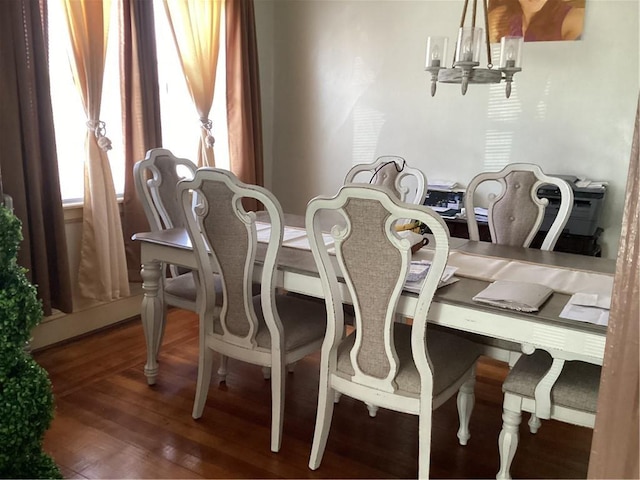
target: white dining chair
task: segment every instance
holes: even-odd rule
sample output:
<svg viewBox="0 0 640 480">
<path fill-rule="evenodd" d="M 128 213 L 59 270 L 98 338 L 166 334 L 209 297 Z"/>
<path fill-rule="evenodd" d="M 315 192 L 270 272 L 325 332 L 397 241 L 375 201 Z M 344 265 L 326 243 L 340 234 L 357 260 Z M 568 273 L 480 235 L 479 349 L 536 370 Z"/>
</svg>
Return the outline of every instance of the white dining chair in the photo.
<svg viewBox="0 0 640 480">
<path fill-rule="evenodd" d="M 186 227 L 184 216 L 176 196 L 176 186 L 179 180 L 193 178 L 197 169 L 196 165 L 188 159 L 176 157 L 170 150 L 159 148 L 148 150 L 144 159 L 134 164 L 134 182 L 137 195 L 142 204 L 147 220 L 152 231 L 158 231 L 166 229 Z M 162 283 L 159 290 L 163 307 L 163 320 L 159 335 L 155 341 L 158 347 L 161 345 L 166 321 L 166 306 L 172 306 L 195 312 L 197 311 L 197 274 L 187 269 L 174 265 L 165 265 L 162 270 L 168 269 L 168 275 L 163 274 L 161 278 Z"/>
<path fill-rule="evenodd" d="M 270 368 L 272 402 L 271 417 L 271 451 L 279 452 L 282 440 L 286 367 L 320 348 L 326 327 L 326 313 L 322 303 L 301 297 L 276 292 L 277 265 L 284 231 L 282 210 L 274 194 L 259 186 L 244 184 L 229 171 L 215 168 L 200 168 L 192 180 L 181 181 L 178 185 L 177 193 L 187 220 L 187 228 L 196 256 L 200 278 L 198 294 L 200 299 L 199 360 L 197 386 L 192 416 L 196 419 L 202 417 L 208 393 L 215 351 L 219 353 L 223 363 L 228 358 Z M 242 198 L 255 199 L 263 205 L 270 225 L 270 232 L 260 276 L 260 295 L 253 295 L 253 283 L 256 253 L 259 248 L 255 212 L 247 212 L 242 205 Z M 191 216 L 193 194 L 198 196 L 198 203 Z M 215 288 L 216 279 L 220 281 L 221 289 Z"/>
<path fill-rule="evenodd" d="M 537 192 L 542 185 L 551 185 L 556 187 L 560 193 L 560 203 L 552 206 L 557 212 L 540 248 L 542 250 L 553 250 L 569 218 L 573 207 L 574 197 L 572 188 L 564 179 L 546 175 L 537 164 L 515 163 L 506 166 L 498 172 L 483 172 L 475 176 L 468 185 L 463 201 L 465 208 L 468 230 L 470 240 L 480 241 L 478 225 L 474 210 L 480 198 L 480 191 L 488 186 L 494 186 L 493 191 L 488 196 L 488 214 L 487 219 L 492 243 L 503 245 L 529 247 L 539 231 L 545 216 L 545 210 L 550 207 L 548 199 L 538 197 Z M 521 346 L 517 343 L 465 333 L 466 337 L 478 342 L 483 346 L 485 355 L 512 364 L 521 356 Z"/>
<path fill-rule="evenodd" d="M 404 158 L 396 156 L 381 156 L 371 163 L 354 165 L 347 173 L 344 180 L 344 184 L 355 183 L 365 183 L 387 187 L 402 201 L 413 204 L 423 204 L 426 194 L 427 179 L 425 175 L 421 170 L 408 166 Z"/>
<path fill-rule="evenodd" d="M 576 425 L 593 428 L 595 423 L 601 368 L 600 366 L 579 361 L 567 361 L 557 358 L 552 358 L 550 354 L 543 350 L 536 350 L 530 355 L 522 355 L 510 371 L 503 384 L 504 399 L 503 406 L 503 425 L 499 438 L 500 468 L 496 479 L 511 479 L 511 465 L 517 449 L 522 412 L 528 412 L 532 414 L 529 424 L 530 432 L 535 434 L 540 426 L 540 419 L 552 419 Z"/>
<path fill-rule="evenodd" d="M 317 414 L 309 467 L 314 470 L 320 467 L 330 430 L 336 392 L 358 399 L 366 404 L 419 416 L 419 477 L 427 479 L 429 473 L 432 411 L 457 392 L 460 421 L 458 436 L 460 444 L 465 445 L 469 438 L 469 421 L 474 401 L 475 363 L 480 353 L 476 344 L 446 332 L 431 331 L 426 328 L 428 310 L 447 261 L 449 249 L 448 230 L 442 219 L 428 207 L 402 203 L 383 188 L 365 185 L 346 185 L 332 198 L 316 198 L 309 202 L 306 214 L 306 225 L 313 254 L 320 272 L 328 318 L 326 335 L 322 346 Z M 400 237 L 392 224 L 399 218 L 414 218 L 425 223 L 432 230 L 435 241 L 429 245 L 434 248 L 433 261 L 415 304 L 412 325 L 396 322 L 395 316 L 411 261 L 411 247 L 409 241 Z M 344 218 L 331 231 L 333 243 L 325 243 L 319 218 L 326 209 Z M 355 314 L 355 329 L 346 335 L 343 312 L 343 300 L 346 296 L 352 302 Z"/>
</svg>

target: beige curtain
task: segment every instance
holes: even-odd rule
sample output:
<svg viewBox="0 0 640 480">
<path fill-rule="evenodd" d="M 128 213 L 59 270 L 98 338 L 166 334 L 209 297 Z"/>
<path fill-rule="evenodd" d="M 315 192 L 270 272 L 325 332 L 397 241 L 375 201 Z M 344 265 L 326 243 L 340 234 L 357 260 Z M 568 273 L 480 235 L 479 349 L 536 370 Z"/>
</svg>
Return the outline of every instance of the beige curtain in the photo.
<svg viewBox="0 0 640 480">
<path fill-rule="evenodd" d="M 112 175 L 107 155 L 111 143 L 106 136 L 105 124 L 99 119 L 111 0 L 63 0 L 68 26 L 73 58 L 71 64 L 76 84 L 81 95 L 87 119 L 88 130 L 85 145 L 86 154 L 84 174 L 84 198 L 83 225 L 78 280 L 81 294 L 86 297 L 102 301 L 108 301 L 129 295 L 129 289 L 122 228 Z"/>
<path fill-rule="evenodd" d="M 209 116 L 214 94 L 216 71 L 218 56 L 220 21 L 222 0 L 164 0 L 164 5 L 188 87 L 199 116 L 202 128 L 198 152 L 198 166 L 215 166 L 213 147 L 212 123 Z"/>
<path fill-rule="evenodd" d="M 640 296 L 639 287 L 640 267 L 640 102 L 639 98 L 627 183 L 626 197 L 611 309 L 599 395 L 598 406 L 589 465 L 588 477 L 592 479 L 614 478 L 640 479 L 639 458 L 639 395 L 640 389 L 639 374 L 640 354 L 639 350 Z"/>
<path fill-rule="evenodd" d="M 227 110 L 230 163 L 231 169 L 244 183 L 263 185 L 263 154 L 261 116 L 261 103 L 257 45 L 255 26 L 254 5 L 253 0 L 225 0 Z M 243 201 L 244 207 L 253 210 L 259 207 L 255 201 L 251 204 Z"/>
<path fill-rule="evenodd" d="M 18 263 L 28 270 L 27 275 L 37 287 L 45 315 L 51 315 L 54 308 L 68 313 L 72 311 L 71 286 L 58 169 L 49 80 L 47 50 L 43 26 L 46 16 L 42 15 L 37 1 L 29 0 L 0 1 L 0 167 L 1 173 L 0 192 L 12 196 L 14 212 L 21 221 L 23 238 L 18 255 Z"/>
<path fill-rule="evenodd" d="M 154 3 L 146 0 L 123 0 L 121 4 L 121 61 L 123 128 L 125 148 L 125 179 L 123 209 L 123 227 L 129 277 L 130 281 L 141 281 L 140 270 L 140 243 L 131 239 L 133 234 L 150 230 L 141 202 L 136 195 L 133 176 L 133 167 L 136 162 L 142 160 L 147 150 L 162 146 L 161 133 L 159 92 L 154 20 Z"/>
</svg>

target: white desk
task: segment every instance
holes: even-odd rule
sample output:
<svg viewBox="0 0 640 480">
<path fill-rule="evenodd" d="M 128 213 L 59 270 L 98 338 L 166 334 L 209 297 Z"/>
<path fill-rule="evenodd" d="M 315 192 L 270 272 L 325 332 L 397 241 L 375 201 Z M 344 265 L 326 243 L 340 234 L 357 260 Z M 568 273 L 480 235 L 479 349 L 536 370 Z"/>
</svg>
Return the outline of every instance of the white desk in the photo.
<svg viewBox="0 0 640 480">
<path fill-rule="evenodd" d="M 555 292 L 538 313 L 523 313 L 486 306 L 473 302 L 471 298 L 487 286 L 488 282 L 462 278 L 456 283 L 437 290 L 428 318 L 430 322 L 447 327 L 520 343 L 526 353 L 537 347 L 549 351 L 554 357 L 569 360 L 581 360 L 596 364 L 602 364 L 606 333 L 605 327 L 559 318 L 559 314 L 570 296 Z M 157 232 L 135 234 L 134 239 L 141 242 L 142 277 L 144 294 L 141 313 L 147 347 L 147 360 L 144 371 L 149 384 L 154 384 L 158 373 L 158 339 L 163 329 L 164 309 L 159 292 L 162 262 L 180 265 L 193 269 L 197 267 L 187 232 L 181 228 Z M 602 273 L 612 274 L 615 269 L 615 261 L 593 257 L 523 248 L 501 246 L 452 238 L 452 249 L 464 252 L 520 260 L 544 265 L 575 268 Z M 278 285 L 289 291 L 322 298 L 323 293 L 314 259 L 310 251 L 283 247 L 280 252 Z M 416 295 L 405 291 L 399 306 L 400 313 L 411 315 L 415 308 Z M 286 216 L 286 224 L 297 225 L 295 217 Z M 345 301 L 349 301 L 348 291 L 344 288 Z"/>
</svg>

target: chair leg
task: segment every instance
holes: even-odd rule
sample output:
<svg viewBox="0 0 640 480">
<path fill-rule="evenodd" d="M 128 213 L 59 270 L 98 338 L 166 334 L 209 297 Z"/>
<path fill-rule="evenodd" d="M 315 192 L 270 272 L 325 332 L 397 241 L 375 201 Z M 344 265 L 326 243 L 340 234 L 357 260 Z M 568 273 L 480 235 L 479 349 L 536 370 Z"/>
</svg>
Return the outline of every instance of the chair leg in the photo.
<svg viewBox="0 0 640 480">
<path fill-rule="evenodd" d="M 536 434 L 539 429 L 541 426 L 541 422 L 539 418 L 534 414 L 532 413 L 529 420 L 528 424 L 530 431 L 532 434 Z"/>
<path fill-rule="evenodd" d="M 519 437 L 519 426 L 521 422 L 521 411 L 510 411 L 505 407 L 503 414 L 503 427 L 499 436 L 500 469 L 496 477 L 498 479 L 511 479 L 510 468 L 518 445 Z"/>
<path fill-rule="evenodd" d="M 469 424 L 475 401 L 474 391 L 475 383 L 475 366 L 474 369 L 468 380 L 463 383 L 459 390 L 457 397 L 457 404 L 459 419 L 459 429 L 457 433 L 460 445 L 466 445 L 471 435 L 470 436 Z"/>
<path fill-rule="evenodd" d="M 294 373 L 297 362 L 293 362 L 293 363 L 287 365 L 287 372 L 290 373 Z"/>
<path fill-rule="evenodd" d="M 331 424 L 336 393 L 329 385 L 328 375 L 328 371 L 324 369 L 321 373 L 319 388 L 317 413 L 314 433 L 309 463 L 309 468 L 312 470 L 319 468 L 325 449 Z"/>
<path fill-rule="evenodd" d="M 218 369 L 217 372 L 219 379 L 219 383 L 221 383 L 226 382 L 226 378 L 228 373 L 228 357 L 224 355 L 220 355 L 220 364 Z"/>
<path fill-rule="evenodd" d="M 286 366 L 282 360 L 278 362 L 274 362 L 270 370 L 271 376 L 272 406 L 271 439 L 271 451 L 276 453 L 280 450 L 282 438 L 283 426 L 283 419 L 285 400 L 284 402 L 285 390 Z"/>
<path fill-rule="evenodd" d="M 271 377 L 271 368 L 266 366 L 264 367 L 262 367 L 262 371 L 263 377 L 265 380 L 269 380 Z"/>
<path fill-rule="evenodd" d="M 424 404 L 421 405 L 419 417 L 419 430 L 418 434 L 419 438 L 418 463 L 418 479 L 429 479 L 430 465 L 431 434 L 432 426 L 432 406 L 431 399 L 424 399 L 420 402 Z"/>
<path fill-rule="evenodd" d="M 199 419 L 202 415 L 208 393 L 211 378 L 213 363 L 213 351 L 209 348 L 205 347 L 200 349 L 199 358 L 198 374 L 197 381 L 196 392 L 192 414 L 193 419 Z"/>
<path fill-rule="evenodd" d="M 340 392 L 336 391 L 334 391 L 334 397 L 333 402 L 337 404 L 340 400 L 342 394 Z"/>
<path fill-rule="evenodd" d="M 369 415 L 371 418 L 375 418 L 379 407 L 378 406 L 371 403 L 365 402 L 366 405 L 369 413 Z"/>
</svg>

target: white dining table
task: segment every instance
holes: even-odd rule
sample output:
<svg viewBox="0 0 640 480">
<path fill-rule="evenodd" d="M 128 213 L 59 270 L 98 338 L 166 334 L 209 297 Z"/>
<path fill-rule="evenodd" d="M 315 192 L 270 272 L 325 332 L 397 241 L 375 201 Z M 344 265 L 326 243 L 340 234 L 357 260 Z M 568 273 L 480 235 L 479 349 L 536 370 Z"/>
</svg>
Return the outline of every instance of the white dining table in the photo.
<svg viewBox="0 0 640 480">
<path fill-rule="evenodd" d="M 555 358 L 566 360 L 579 360 L 601 365 L 606 341 L 606 327 L 578 321 L 560 318 L 560 313 L 570 298 L 570 294 L 555 292 L 538 312 L 528 313 L 498 308 L 475 302 L 471 299 L 488 285 L 489 281 L 471 278 L 460 278 L 457 282 L 438 289 L 428 315 L 428 321 L 437 325 L 520 344 L 524 353 L 530 353 L 537 348 L 546 350 Z M 144 371 L 148 384 L 155 384 L 158 374 L 159 337 L 163 331 L 164 313 L 160 292 L 163 263 L 178 265 L 197 270 L 196 260 L 187 231 L 183 229 L 168 229 L 163 231 L 139 233 L 132 237 L 141 243 L 141 268 L 143 295 L 141 314 L 147 348 L 147 358 Z M 574 254 L 544 251 L 529 248 L 509 247 L 457 238 L 450 238 L 451 251 L 497 259 L 507 259 L 534 265 L 570 269 L 613 276 L 616 261 Z M 277 285 L 287 291 L 322 298 L 323 292 L 317 268 L 312 253 L 308 250 L 283 246 L 279 253 Z M 415 309 L 417 294 L 404 291 L 398 306 L 398 313 L 410 317 Z M 285 224 L 300 227 L 303 223 L 303 216 L 285 215 Z M 264 244 L 258 244 L 257 263 L 264 251 Z M 349 293 L 344 285 L 343 296 L 345 303 L 350 303 Z M 257 267 L 256 273 L 258 281 L 261 269 Z"/>
</svg>

